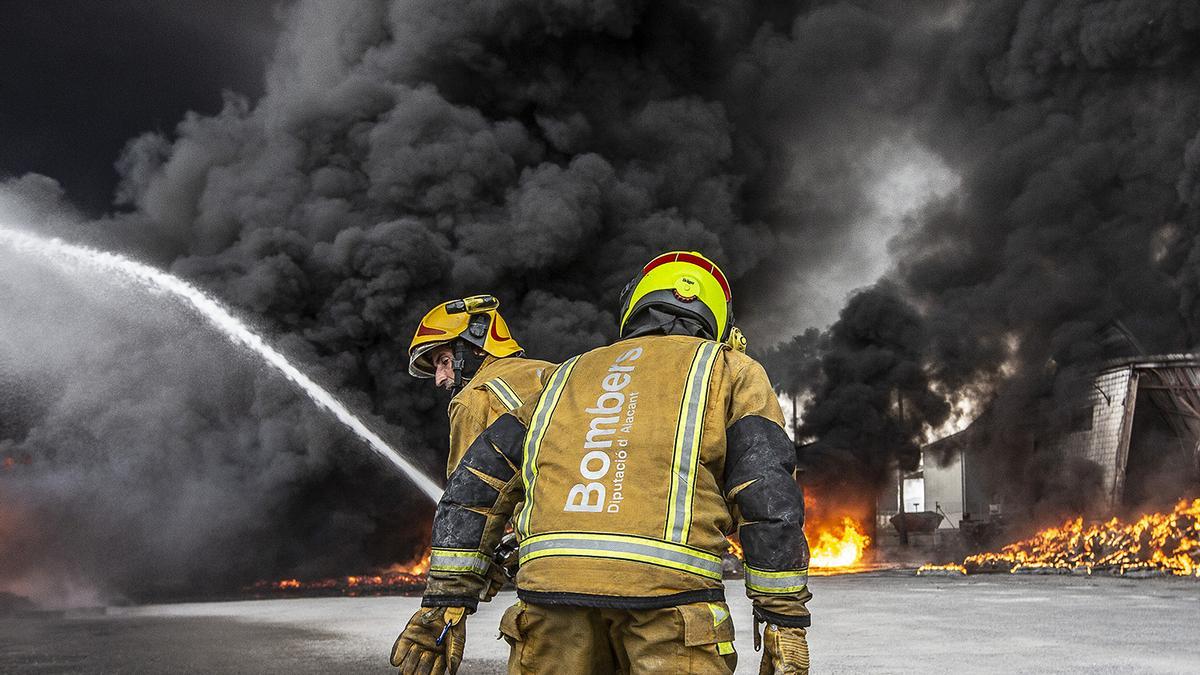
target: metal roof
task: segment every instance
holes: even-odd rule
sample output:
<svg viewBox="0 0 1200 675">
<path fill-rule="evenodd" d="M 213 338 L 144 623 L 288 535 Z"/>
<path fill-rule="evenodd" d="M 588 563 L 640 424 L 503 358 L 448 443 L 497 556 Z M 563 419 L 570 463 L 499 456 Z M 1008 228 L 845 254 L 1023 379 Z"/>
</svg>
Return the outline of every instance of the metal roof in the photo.
<svg viewBox="0 0 1200 675">
<path fill-rule="evenodd" d="M 1122 368 L 1131 367 L 1136 369 L 1147 368 L 1178 367 L 1200 367 L 1200 354 L 1190 353 L 1170 353 L 1172 354 L 1148 355 L 1140 355 L 1107 360 L 1102 363 L 1097 372 L 1104 372 Z"/>
</svg>

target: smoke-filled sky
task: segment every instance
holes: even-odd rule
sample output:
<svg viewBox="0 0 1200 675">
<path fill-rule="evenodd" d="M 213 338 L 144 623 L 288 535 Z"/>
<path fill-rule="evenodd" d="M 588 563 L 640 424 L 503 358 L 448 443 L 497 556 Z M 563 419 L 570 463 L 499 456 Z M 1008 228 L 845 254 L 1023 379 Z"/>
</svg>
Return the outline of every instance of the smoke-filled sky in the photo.
<svg viewBox="0 0 1200 675">
<path fill-rule="evenodd" d="M 280 24 L 276 1 L 216 0 L 201 3 L 184 0 L 106 0 L 102 2 L 0 0 L 0 175 L 19 176 L 31 171 L 54 177 L 70 193 L 72 202 L 96 215 L 110 209 L 118 175 L 113 164 L 127 140 L 147 130 L 171 131 L 188 110 L 211 114 L 220 110 L 224 89 L 254 96 L 262 94 L 264 69 L 274 46 Z"/>
<path fill-rule="evenodd" d="M 616 294 L 641 263 L 662 250 L 690 247 L 717 259 L 733 279 L 736 315 L 784 388 L 811 396 L 803 431 L 819 441 L 809 460 L 874 480 L 895 456 L 908 461 L 924 428 L 944 423 L 955 398 L 969 391 L 1016 420 L 1053 406 L 1053 373 L 1102 356 L 1096 334 L 1117 319 L 1155 352 L 1194 346 L 1198 279 L 1194 243 L 1200 138 L 1199 7 L 1169 0 L 935 2 L 620 0 L 377 0 L 346 4 L 311 0 L 278 6 L 237 3 L 115 3 L 64 18 L 77 3 L 5 2 L 3 28 L 21 39 L 0 41 L 0 170 L 6 172 L 4 216 L 29 229 L 128 253 L 197 282 L 234 308 L 436 473 L 444 448 L 444 401 L 405 374 L 405 349 L 419 315 L 438 300 L 475 292 L 496 292 L 518 336 L 535 356 L 557 360 L 613 338 Z M 29 461 L 0 476 L 0 532 L 23 532 L 20 565 L 0 565 L 0 587 L 29 587 L 29 570 L 106 594 L 142 596 L 239 585 L 260 576 L 333 573 L 408 555 L 428 508 L 383 468 L 370 462 L 280 379 L 258 369 L 169 302 L 0 252 L 0 382 L 10 416 L 0 450 Z M 37 513 L 49 526 L 31 534 L 13 513 Z M 997 451 L 1019 466 L 1029 458 L 997 441 Z M 0 537 L 0 563 L 16 556 L 6 537 Z M 59 324 L 62 337 L 33 345 Z M 104 556 L 114 539 L 125 555 Z"/>
</svg>

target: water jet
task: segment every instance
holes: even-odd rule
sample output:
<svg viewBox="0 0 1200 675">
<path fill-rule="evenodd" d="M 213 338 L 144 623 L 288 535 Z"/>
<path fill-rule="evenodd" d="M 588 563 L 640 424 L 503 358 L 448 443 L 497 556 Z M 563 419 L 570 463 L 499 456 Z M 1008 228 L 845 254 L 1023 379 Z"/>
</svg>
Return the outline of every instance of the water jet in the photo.
<svg viewBox="0 0 1200 675">
<path fill-rule="evenodd" d="M 48 238 L 20 231 L 0 222 L 0 243 L 20 253 L 33 254 L 59 265 L 69 261 L 100 271 L 118 274 L 123 278 L 151 289 L 167 293 L 191 307 L 231 341 L 252 351 L 304 392 L 313 403 L 330 413 L 373 451 L 403 473 L 428 497 L 436 503 L 440 499 L 442 491 L 433 481 L 374 432 L 336 397 L 311 379 L 215 299 L 182 279 L 159 269 L 116 254 L 69 243 L 57 238 Z"/>
</svg>

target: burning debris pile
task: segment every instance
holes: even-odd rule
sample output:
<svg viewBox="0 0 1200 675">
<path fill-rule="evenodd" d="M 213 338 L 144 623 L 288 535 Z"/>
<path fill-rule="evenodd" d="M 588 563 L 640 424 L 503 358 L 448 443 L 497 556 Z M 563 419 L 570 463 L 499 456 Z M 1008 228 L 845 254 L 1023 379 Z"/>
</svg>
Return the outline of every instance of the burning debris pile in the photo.
<svg viewBox="0 0 1200 675">
<path fill-rule="evenodd" d="M 967 557 L 962 564 L 926 565 L 917 570 L 918 575 L 995 573 L 999 572 L 1022 573 L 1038 572 L 1091 574 L 1095 572 L 1108 572 L 1121 575 L 1155 574 L 1200 577 L 1200 499 L 1180 501 L 1171 512 L 1146 514 L 1129 524 L 1116 517 L 1102 523 L 1086 525 L 1082 518 L 1066 521 L 1062 526 L 1045 529 L 1028 539 L 1005 546 L 997 553 L 983 553 Z"/>
<path fill-rule="evenodd" d="M 427 550 L 419 559 L 403 564 L 398 564 L 367 574 L 304 581 L 292 578 L 274 581 L 259 581 L 246 590 L 258 597 L 276 597 L 326 595 L 357 596 L 410 594 L 423 590 L 430 562 L 431 552 Z"/>
</svg>

